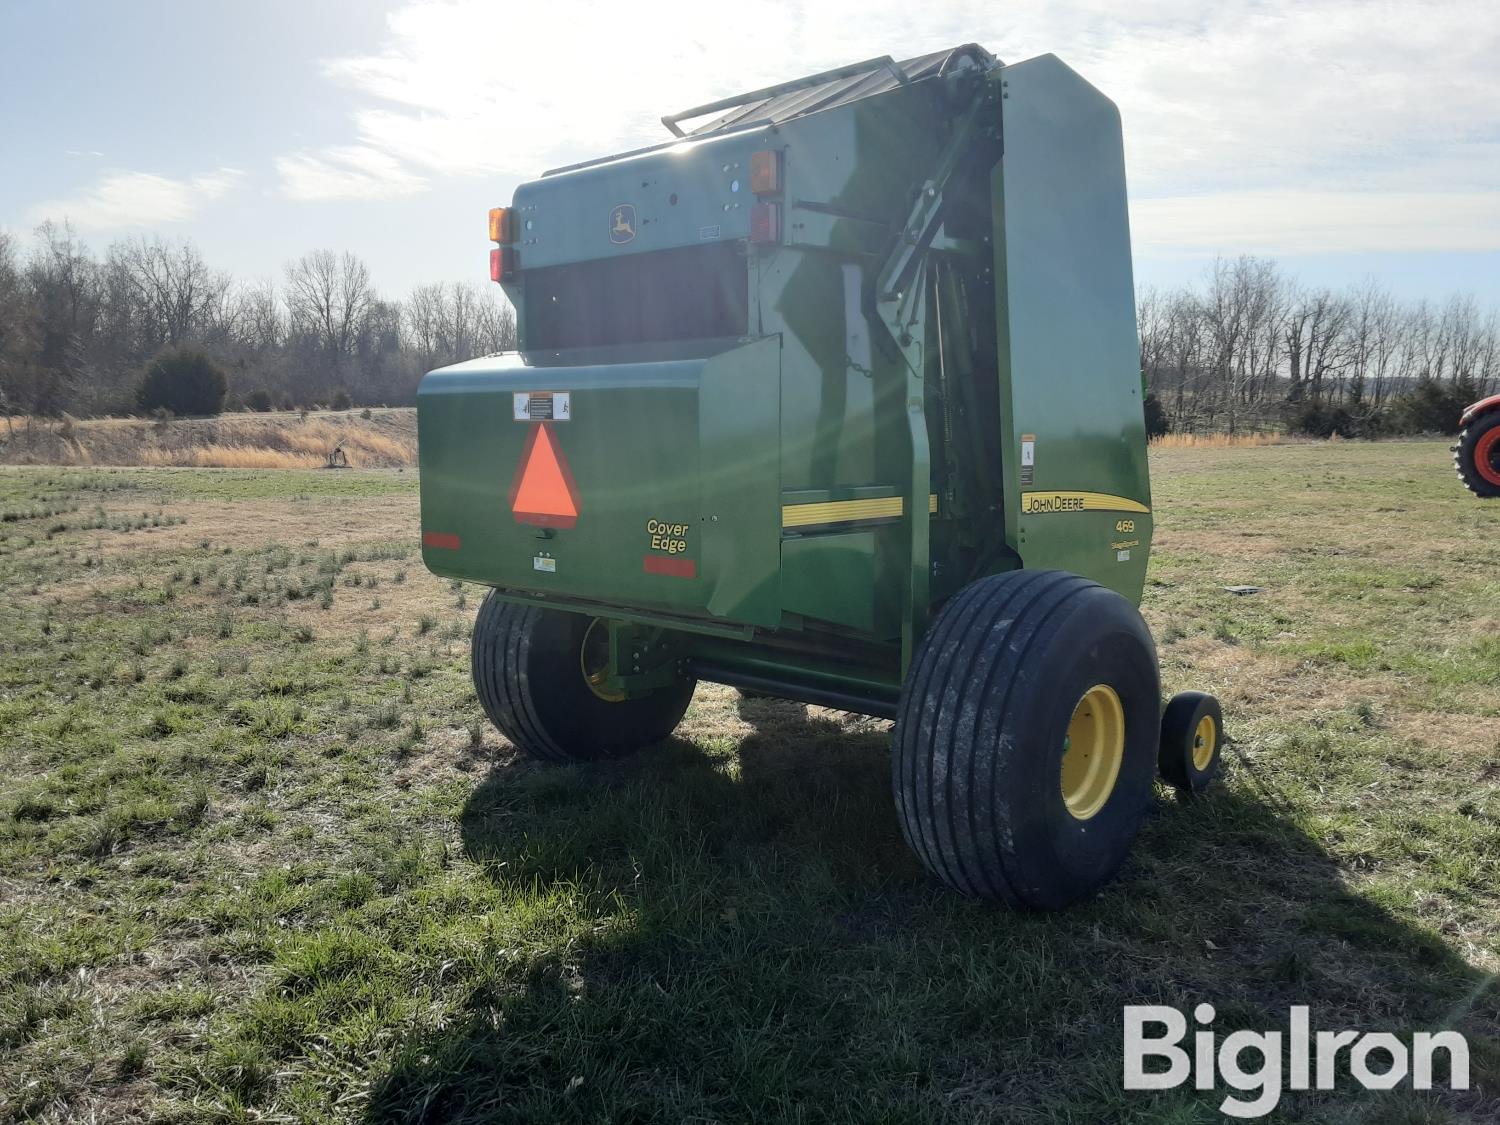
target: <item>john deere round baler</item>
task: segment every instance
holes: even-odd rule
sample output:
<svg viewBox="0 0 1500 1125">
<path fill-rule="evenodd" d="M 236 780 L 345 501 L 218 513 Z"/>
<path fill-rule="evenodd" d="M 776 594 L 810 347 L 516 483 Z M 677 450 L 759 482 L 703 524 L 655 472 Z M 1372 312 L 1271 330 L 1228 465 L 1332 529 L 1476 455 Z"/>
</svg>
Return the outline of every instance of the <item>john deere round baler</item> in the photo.
<svg viewBox="0 0 1500 1125">
<path fill-rule="evenodd" d="M 930 870 L 961 892 L 1050 909 L 1092 892 L 1121 866 L 1160 775 L 1185 793 L 1199 793 L 1218 768 L 1223 719 L 1212 697 L 1189 692 L 1162 709 L 1155 646 L 1138 610 L 1153 532 L 1120 128 L 1114 105 L 1052 55 L 1007 66 L 972 44 L 908 61 L 873 60 L 663 117 L 671 142 L 547 172 L 490 214 L 491 271 L 516 307 L 521 348 L 428 373 L 418 396 L 423 555 L 433 573 L 490 586 L 473 637 L 473 679 L 486 714 L 524 752 L 554 762 L 622 755 L 670 734 L 700 681 L 893 719 L 892 783 L 906 839 Z"/>
</svg>

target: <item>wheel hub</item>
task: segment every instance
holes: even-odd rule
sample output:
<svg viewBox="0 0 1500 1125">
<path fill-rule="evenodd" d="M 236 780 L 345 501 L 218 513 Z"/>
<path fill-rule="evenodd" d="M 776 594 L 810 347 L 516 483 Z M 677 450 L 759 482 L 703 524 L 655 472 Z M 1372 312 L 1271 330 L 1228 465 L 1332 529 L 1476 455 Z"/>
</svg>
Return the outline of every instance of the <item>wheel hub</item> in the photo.
<svg viewBox="0 0 1500 1125">
<path fill-rule="evenodd" d="M 1207 768 L 1212 760 L 1217 735 L 1215 721 L 1211 715 L 1204 715 L 1196 726 L 1192 751 L 1192 758 L 1195 769 L 1201 772 Z"/>
<path fill-rule="evenodd" d="M 1077 819 L 1086 820 L 1097 814 L 1107 802 L 1116 784 L 1123 759 L 1125 740 L 1125 720 L 1120 697 L 1110 685 L 1100 684 L 1088 689 L 1075 707 L 1068 727 L 1061 770 L 1061 789 L 1068 812 Z"/>
<path fill-rule="evenodd" d="M 1500 485 L 1500 427 L 1496 427 L 1480 437 L 1475 449 L 1475 466 L 1480 476 L 1491 484 Z"/>
<path fill-rule="evenodd" d="M 585 682 L 593 694 L 608 702 L 620 702 L 626 698 L 625 694 L 617 690 L 610 690 L 609 679 L 609 630 L 606 622 L 596 618 L 590 624 L 584 635 L 580 649 L 580 668 Z"/>
</svg>

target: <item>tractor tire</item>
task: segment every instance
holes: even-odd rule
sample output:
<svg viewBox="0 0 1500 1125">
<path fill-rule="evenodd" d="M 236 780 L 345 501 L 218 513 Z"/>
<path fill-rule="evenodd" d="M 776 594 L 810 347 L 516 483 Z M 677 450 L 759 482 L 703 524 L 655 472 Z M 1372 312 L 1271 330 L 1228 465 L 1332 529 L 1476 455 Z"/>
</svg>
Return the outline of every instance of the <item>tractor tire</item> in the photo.
<svg viewBox="0 0 1500 1125">
<path fill-rule="evenodd" d="M 582 615 L 506 602 L 490 591 L 478 610 L 472 639 L 471 664 L 474 685 L 483 710 L 494 726 L 522 751 L 536 759 L 557 764 L 619 757 L 666 738 L 680 722 L 691 700 L 697 681 L 688 678 L 645 696 L 613 700 L 598 694 L 584 673 L 584 642 L 595 619 Z"/>
<path fill-rule="evenodd" d="M 1020 571 L 980 579 L 959 592 L 939 613 L 919 645 L 902 691 L 893 736 L 893 784 L 902 830 L 909 845 L 930 872 L 961 893 L 1043 911 L 1063 908 L 1092 894 L 1121 868 L 1152 799 L 1160 713 L 1158 664 L 1154 643 L 1137 609 L 1122 596 L 1079 576 L 1062 572 Z"/>
<path fill-rule="evenodd" d="M 1455 464 L 1459 477 L 1468 489 L 1481 498 L 1500 498 L 1500 410 L 1492 409 L 1472 419 L 1460 436 L 1458 444 L 1454 448 Z"/>
<path fill-rule="evenodd" d="M 1174 787 L 1183 798 L 1201 796 L 1220 771 L 1224 731 L 1222 709 L 1216 697 L 1202 692 L 1188 691 L 1173 696 L 1163 713 L 1158 761 L 1158 769 L 1163 780 Z"/>
</svg>

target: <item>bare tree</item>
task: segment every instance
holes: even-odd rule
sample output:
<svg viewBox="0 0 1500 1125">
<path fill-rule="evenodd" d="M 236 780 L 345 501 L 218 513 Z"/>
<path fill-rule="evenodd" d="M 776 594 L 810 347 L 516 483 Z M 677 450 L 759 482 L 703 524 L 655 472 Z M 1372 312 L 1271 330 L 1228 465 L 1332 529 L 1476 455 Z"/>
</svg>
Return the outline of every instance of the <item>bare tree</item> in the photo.
<svg viewBox="0 0 1500 1125">
<path fill-rule="evenodd" d="M 1443 337 L 1448 363 L 1449 377 L 1454 384 L 1474 388 L 1474 394 L 1484 384 L 1486 373 L 1482 370 L 1486 354 L 1488 350 L 1484 322 L 1472 297 L 1467 295 L 1454 295 L 1444 308 L 1439 325 L 1439 330 Z"/>
<path fill-rule="evenodd" d="M 1476 354 L 1476 363 L 1478 390 L 1482 396 L 1500 388 L 1500 309 L 1491 309 L 1481 325 L 1482 343 Z"/>
<path fill-rule="evenodd" d="M 265 280 L 241 290 L 238 297 L 240 307 L 239 321 L 242 340 L 251 351 L 258 354 L 269 352 L 282 346 L 285 341 L 287 332 L 286 318 L 273 282 Z"/>
<path fill-rule="evenodd" d="M 97 309 L 97 264 L 68 224 L 43 223 L 36 229 L 36 242 L 26 268 L 26 280 L 35 306 L 34 334 L 36 350 L 27 406 L 33 413 L 52 414 L 64 409 L 74 383 L 85 373 L 84 342 L 92 333 Z"/>
<path fill-rule="evenodd" d="M 30 348 L 28 297 L 17 257 L 14 237 L 0 230 L 0 411 L 6 415 L 7 431 L 13 438 L 13 415 L 24 395 Z"/>
<path fill-rule="evenodd" d="M 1137 293 L 1137 321 L 1141 352 L 1140 359 L 1142 372 L 1149 392 L 1160 394 L 1160 383 L 1165 371 L 1170 321 L 1168 309 L 1168 298 L 1154 287 L 1146 287 Z"/>
<path fill-rule="evenodd" d="M 478 318 L 476 343 L 478 352 L 489 353 L 514 350 L 518 345 L 518 337 L 515 310 L 502 295 L 495 295 L 482 302 Z"/>
<path fill-rule="evenodd" d="M 1402 326 L 1401 308 L 1391 294 L 1372 279 L 1368 279 L 1351 295 L 1352 311 L 1349 323 L 1350 359 L 1349 398 L 1356 405 L 1368 404 L 1378 410 L 1389 393 L 1397 367 Z"/>
<path fill-rule="evenodd" d="M 353 354 L 355 343 L 375 295 L 367 266 L 352 253 L 337 254 L 330 250 L 317 250 L 305 255 L 286 269 L 288 313 L 294 329 L 312 336 L 338 367 L 341 360 Z"/>
<path fill-rule="evenodd" d="M 1206 347 L 1206 358 L 1219 404 L 1226 414 L 1229 432 L 1237 431 L 1243 410 L 1251 403 L 1252 391 L 1276 368 L 1280 353 L 1277 337 L 1284 314 L 1285 286 L 1274 261 L 1244 255 L 1230 262 L 1218 259 L 1208 273 L 1207 290 L 1200 303 Z M 1212 399 L 1208 404 L 1210 422 L 1214 412 Z"/>
<path fill-rule="evenodd" d="M 444 285 L 438 284 L 420 286 L 413 290 L 405 305 L 406 314 L 403 321 L 407 345 L 415 354 L 420 365 L 430 368 L 442 352 Z"/>
<path fill-rule="evenodd" d="M 159 238 L 142 238 L 124 242 L 118 249 L 119 263 L 134 291 L 147 340 L 154 345 L 177 346 L 196 336 L 204 329 L 215 310 L 221 308 L 230 286 L 229 275 L 210 269 L 193 243 L 186 240 L 171 244 Z"/>
<path fill-rule="evenodd" d="M 425 368 L 470 358 L 480 354 L 514 348 L 516 343 L 514 311 L 503 297 L 472 283 L 440 283 L 416 288 L 406 302 L 404 325 L 405 340 Z"/>
<path fill-rule="evenodd" d="M 1286 317 L 1284 334 L 1287 351 L 1290 385 L 1289 400 L 1297 401 L 1305 396 L 1314 403 L 1322 401 L 1328 384 L 1337 382 L 1349 360 L 1345 330 L 1350 318 L 1350 303 L 1326 289 L 1294 295 L 1291 309 Z"/>
<path fill-rule="evenodd" d="M 517 345 L 516 314 L 496 286 L 444 283 L 417 287 L 404 302 L 380 300 L 364 264 L 353 255 L 318 250 L 286 266 L 285 286 L 264 282 L 242 286 L 209 267 L 192 243 L 141 238 L 114 244 L 102 260 L 94 258 L 66 225 L 44 224 L 24 257 L 15 237 L 0 233 L 0 410 L 48 414 L 63 410 L 103 413 L 131 408 L 142 363 L 162 344 L 197 341 L 230 369 L 239 396 L 261 388 L 309 404 L 340 388 L 360 402 L 410 402 L 424 370 Z M 1437 303 L 1400 301 L 1372 281 L 1346 290 L 1299 290 L 1270 259 L 1246 257 L 1216 261 L 1197 285 L 1140 291 L 1140 363 L 1147 386 L 1158 395 L 1175 430 L 1262 428 L 1287 423 L 1325 431 L 1333 424 L 1353 433 L 1380 433 L 1385 418 L 1437 427 L 1463 397 L 1500 385 L 1500 313 L 1462 295 Z"/>
</svg>

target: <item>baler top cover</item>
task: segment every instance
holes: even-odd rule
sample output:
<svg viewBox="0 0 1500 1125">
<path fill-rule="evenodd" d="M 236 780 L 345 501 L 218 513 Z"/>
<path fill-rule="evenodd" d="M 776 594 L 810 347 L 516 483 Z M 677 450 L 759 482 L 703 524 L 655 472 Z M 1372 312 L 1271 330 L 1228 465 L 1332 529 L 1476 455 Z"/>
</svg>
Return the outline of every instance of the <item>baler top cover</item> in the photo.
<svg viewBox="0 0 1500 1125">
<path fill-rule="evenodd" d="M 988 69 L 998 62 L 991 53 L 976 44 L 966 44 L 897 63 L 887 55 L 717 102 L 664 117 L 663 124 L 680 135 L 700 137 L 729 129 L 764 124 L 780 124 L 808 113 L 836 108 L 928 77 L 945 76 L 965 68 Z M 733 108 L 710 121 L 690 129 L 680 130 L 680 124 L 729 105 Z"/>
</svg>

